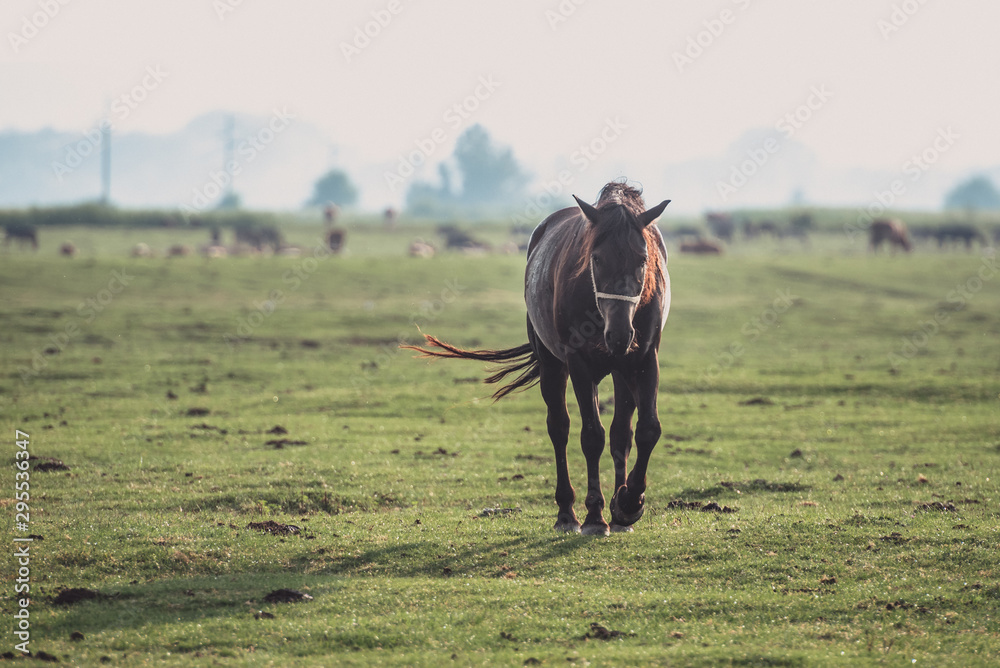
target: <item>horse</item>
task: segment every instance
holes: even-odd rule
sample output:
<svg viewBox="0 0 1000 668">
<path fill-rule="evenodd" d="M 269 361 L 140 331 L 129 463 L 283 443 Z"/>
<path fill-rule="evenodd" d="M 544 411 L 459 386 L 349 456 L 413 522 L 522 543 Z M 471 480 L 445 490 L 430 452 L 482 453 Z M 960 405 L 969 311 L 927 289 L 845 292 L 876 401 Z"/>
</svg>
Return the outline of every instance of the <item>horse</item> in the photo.
<svg viewBox="0 0 1000 668">
<path fill-rule="evenodd" d="M 32 250 L 38 251 L 38 238 L 37 229 L 34 225 L 14 223 L 6 225 L 4 239 L 1 246 L 6 249 L 10 246 L 11 242 L 15 240 L 18 242 L 18 246 L 22 248 L 27 245 L 31 246 Z"/>
<path fill-rule="evenodd" d="M 732 243 L 735 226 L 735 222 L 732 215 L 727 213 L 711 212 L 706 212 L 705 217 L 707 226 L 712 235 L 725 242 Z"/>
<path fill-rule="evenodd" d="M 682 241 L 679 247 L 680 252 L 694 254 L 708 254 L 721 255 L 723 251 L 722 247 L 719 243 L 712 240 L 698 237 L 696 240 L 690 240 Z"/>
<path fill-rule="evenodd" d="M 547 429 L 555 454 L 557 479 L 555 499 L 558 508 L 555 530 L 605 536 L 612 531 L 631 531 L 644 512 L 647 466 L 661 432 L 657 409 L 659 377 L 658 348 L 670 301 L 666 246 L 655 222 L 669 203 L 667 199 L 647 211 L 639 190 L 618 181 L 605 185 L 595 206 L 574 197 L 577 206 L 556 211 L 540 223 L 530 236 L 525 274 L 525 300 L 527 307 L 527 344 L 503 350 L 464 350 L 425 334 L 426 343 L 438 350 L 403 345 L 428 357 L 458 358 L 503 363 L 485 382 L 498 383 L 512 374 L 520 373 L 492 395 L 496 401 L 513 392 L 538 384 L 547 409 Z M 566 455 L 570 424 L 566 400 L 567 380 L 572 382 L 582 421 L 580 440 L 587 467 L 588 485 L 585 503 L 587 513 L 581 525 L 574 510 L 575 491 L 571 483 Z M 610 430 L 610 447 L 615 473 L 614 492 L 610 503 L 611 525 L 603 517 L 605 502 L 600 480 L 600 459 L 605 446 L 605 430 L 599 415 L 598 383 L 610 374 L 613 378 L 615 411 Z M 626 471 L 634 435 L 637 457 L 631 471 Z M 638 409 L 638 417 L 633 432 L 633 416 Z"/>
<path fill-rule="evenodd" d="M 951 222 L 941 225 L 931 231 L 930 236 L 937 240 L 939 248 L 943 248 L 948 244 L 955 242 L 963 242 L 967 251 L 971 251 L 973 242 L 977 242 L 984 246 L 988 245 L 987 239 L 977 228 L 969 224 Z"/>
<path fill-rule="evenodd" d="M 897 246 L 907 252 L 912 251 L 912 245 L 910 241 L 906 225 L 900 219 L 877 219 L 871 222 L 869 230 L 870 236 L 869 246 L 872 252 L 877 252 L 882 243 L 886 242 L 893 251 Z"/>
<path fill-rule="evenodd" d="M 334 254 L 338 254 L 343 251 L 346 241 L 346 230 L 342 228 L 329 228 L 325 234 L 325 242 L 329 250 Z"/>
</svg>

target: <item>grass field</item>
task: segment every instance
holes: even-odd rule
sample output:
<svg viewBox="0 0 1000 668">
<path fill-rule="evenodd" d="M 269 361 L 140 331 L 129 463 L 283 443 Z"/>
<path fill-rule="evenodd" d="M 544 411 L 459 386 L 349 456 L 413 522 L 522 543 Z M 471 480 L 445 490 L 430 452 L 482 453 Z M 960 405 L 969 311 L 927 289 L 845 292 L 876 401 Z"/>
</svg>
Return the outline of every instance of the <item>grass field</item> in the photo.
<svg viewBox="0 0 1000 668">
<path fill-rule="evenodd" d="M 664 434 L 651 459 L 646 513 L 633 532 L 601 539 L 555 533 L 554 463 L 537 388 L 493 405 L 477 363 L 418 361 L 395 347 L 421 329 L 462 346 L 507 347 L 524 343 L 523 256 L 405 258 L 411 231 L 353 230 L 346 257 L 127 259 L 138 233 L 45 229 L 39 255 L 14 252 L 0 258 L 2 497 L 11 537 L 30 535 L 30 648 L 78 665 L 517 665 L 995 665 L 1000 657 L 1000 493 L 1000 275 L 983 251 L 872 257 L 832 235 L 808 248 L 763 244 L 715 258 L 670 257 L 674 301 L 661 348 L 660 413 Z M 30 435 L 30 528 L 15 530 L 16 428 Z M 5 651 L 14 651 L 17 561 L 10 548 L 2 566 Z M 570 469 L 582 503 L 585 475 L 573 395 Z M 90 588 L 100 596 L 65 606 L 56 600 L 62 588 Z M 264 596 L 283 587 L 314 597 L 297 603 L 267 603 Z M 247 527 L 266 520 L 301 527 L 298 534 L 278 535 Z M 66 261 L 50 248 L 73 237 L 82 257 Z M 308 246 L 314 232 L 304 227 L 288 235 Z M 605 493 L 613 470 L 604 457 Z"/>
</svg>

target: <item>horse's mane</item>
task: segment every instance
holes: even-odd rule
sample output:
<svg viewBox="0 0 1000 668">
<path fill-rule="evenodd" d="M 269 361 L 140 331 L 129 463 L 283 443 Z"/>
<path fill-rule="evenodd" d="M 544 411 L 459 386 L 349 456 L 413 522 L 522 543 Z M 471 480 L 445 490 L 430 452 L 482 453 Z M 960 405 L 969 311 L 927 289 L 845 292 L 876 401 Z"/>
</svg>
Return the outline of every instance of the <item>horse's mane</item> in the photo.
<svg viewBox="0 0 1000 668">
<path fill-rule="evenodd" d="M 656 233 L 649 226 L 639 227 L 638 218 L 646 209 L 641 190 L 622 181 L 612 181 L 602 188 L 595 208 L 602 214 L 599 223 L 586 225 L 581 240 L 581 253 L 571 273 L 572 278 L 578 277 L 588 270 L 590 256 L 594 247 L 608 243 L 620 247 L 626 248 L 639 255 L 643 249 L 635 244 L 629 229 L 637 229 L 644 238 L 648 256 L 644 286 L 639 305 L 645 305 L 652 297 L 658 283 L 657 277 L 661 275 L 662 259 Z"/>
</svg>

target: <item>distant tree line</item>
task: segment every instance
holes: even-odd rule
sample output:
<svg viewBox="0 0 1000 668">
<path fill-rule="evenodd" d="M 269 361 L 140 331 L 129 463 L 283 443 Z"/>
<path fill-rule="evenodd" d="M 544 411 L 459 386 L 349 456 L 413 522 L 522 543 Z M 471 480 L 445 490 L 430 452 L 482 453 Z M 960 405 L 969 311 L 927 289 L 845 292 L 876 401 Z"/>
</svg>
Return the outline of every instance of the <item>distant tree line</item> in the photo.
<svg viewBox="0 0 1000 668">
<path fill-rule="evenodd" d="M 276 220 L 274 214 L 268 212 L 236 211 L 212 211 L 194 216 L 187 216 L 179 210 L 142 210 L 120 209 L 96 203 L 88 203 L 78 205 L 10 210 L 0 210 L 0 228 L 16 228 L 55 226 L 70 226 L 141 228 L 200 227 L 228 227 L 273 225 Z"/>
</svg>

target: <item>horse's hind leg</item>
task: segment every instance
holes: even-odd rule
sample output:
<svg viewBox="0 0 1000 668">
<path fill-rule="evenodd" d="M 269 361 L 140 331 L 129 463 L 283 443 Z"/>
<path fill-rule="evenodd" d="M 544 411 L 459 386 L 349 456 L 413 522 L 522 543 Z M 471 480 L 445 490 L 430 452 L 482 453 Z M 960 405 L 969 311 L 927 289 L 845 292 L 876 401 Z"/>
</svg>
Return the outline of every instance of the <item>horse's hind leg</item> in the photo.
<svg viewBox="0 0 1000 668">
<path fill-rule="evenodd" d="M 542 347 L 539 347 L 540 369 L 540 389 L 547 408 L 547 430 L 554 449 L 557 478 L 555 499 L 559 509 L 554 529 L 569 532 L 580 532 L 581 526 L 573 508 L 575 500 L 575 492 L 569 477 L 567 454 L 567 446 L 570 427 L 570 419 L 566 406 L 566 393 L 568 373 L 566 366 Z"/>
</svg>

